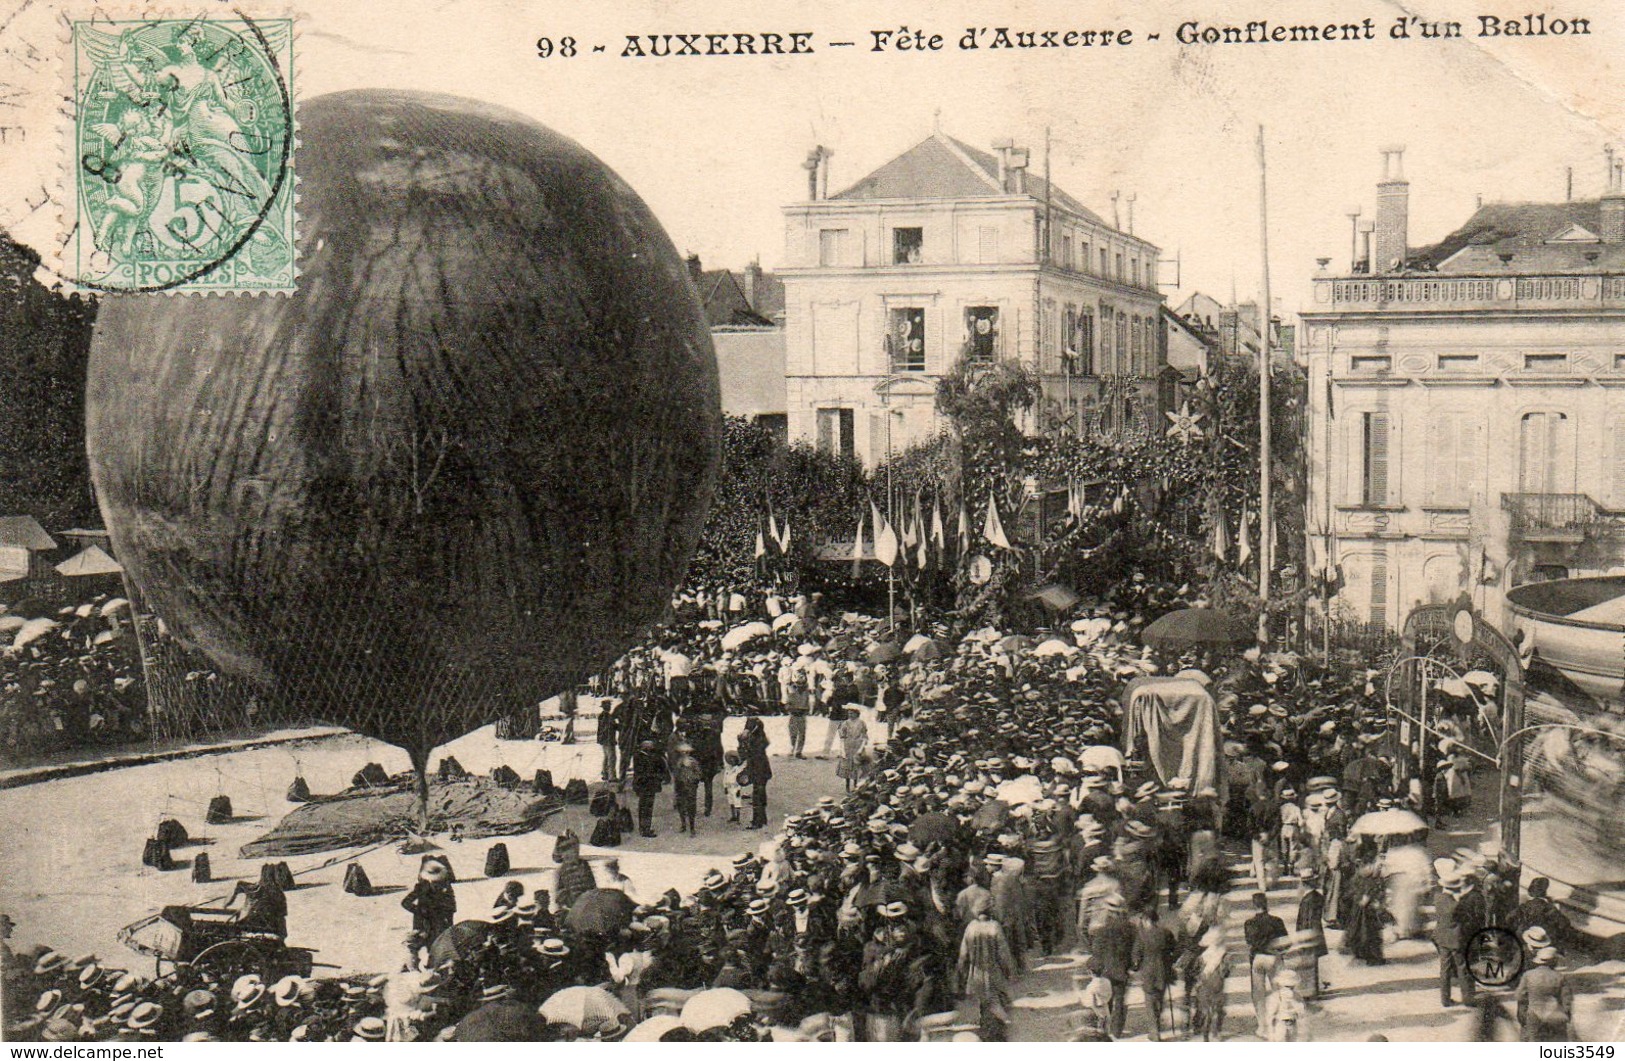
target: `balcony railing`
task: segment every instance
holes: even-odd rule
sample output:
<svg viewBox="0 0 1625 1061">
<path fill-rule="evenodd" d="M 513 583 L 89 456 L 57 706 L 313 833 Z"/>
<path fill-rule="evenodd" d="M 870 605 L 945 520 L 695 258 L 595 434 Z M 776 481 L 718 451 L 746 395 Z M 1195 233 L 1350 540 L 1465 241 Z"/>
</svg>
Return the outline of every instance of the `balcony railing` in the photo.
<svg viewBox="0 0 1625 1061">
<path fill-rule="evenodd" d="M 1314 281 L 1313 302 L 1318 305 L 1369 307 L 1403 306 L 1407 308 L 1489 306 L 1510 308 L 1525 304 L 1555 304 L 1576 306 L 1625 303 L 1625 276 L 1503 276 L 1443 277 L 1424 276 L 1318 279 Z"/>
<path fill-rule="evenodd" d="M 1512 535 L 1525 540 L 1538 539 L 1580 541 L 1589 533 L 1599 529 L 1607 522 L 1602 510 L 1592 498 L 1583 494 L 1509 493 L 1502 495 L 1502 507 L 1510 514 Z"/>
</svg>

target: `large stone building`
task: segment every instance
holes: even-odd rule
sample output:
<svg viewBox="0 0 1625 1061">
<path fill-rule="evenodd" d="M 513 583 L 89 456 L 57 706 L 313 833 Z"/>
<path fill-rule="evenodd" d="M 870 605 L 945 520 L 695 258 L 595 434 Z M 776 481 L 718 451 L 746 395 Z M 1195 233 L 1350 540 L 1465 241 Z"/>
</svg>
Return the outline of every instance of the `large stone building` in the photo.
<svg viewBox="0 0 1625 1061">
<path fill-rule="evenodd" d="M 1407 245 L 1408 192 L 1398 149 L 1385 152 L 1374 232 L 1347 275 L 1316 275 L 1310 308 L 1301 315 L 1311 376 L 1309 529 L 1312 549 L 1341 565 L 1343 616 L 1397 627 L 1415 604 L 1453 600 L 1466 590 L 1496 620 L 1506 588 L 1532 580 L 1610 572 L 1625 562 L 1625 198 L 1619 166 L 1610 158 L 1605 195 L 1590 201 L 1485 204 L 1438 245 L 1414 250 Z"/>
<path fill-rule="evenodd" d="M 1046 396 L 1024 426 L 1031 432 L 1160 420 L 1158 401 L 1166 359 L 1155 245 L 1107 223 L 1068 194 L 1031 172 L 1030 152 L 1003 141 L 990 155 L 937 132 L 843 191 L 826 196 L 827 154 L 817 151 L 809 161 L 809 200 L 786 207 L 786 266 L 777 272 L 785 285 L 787 402 L 790 436 L 875 463 L 945 429 L 934 409 L 935 382 L 963 353 L 982 360 L 1016 358 L 1040 372 Z"/>
</svg>

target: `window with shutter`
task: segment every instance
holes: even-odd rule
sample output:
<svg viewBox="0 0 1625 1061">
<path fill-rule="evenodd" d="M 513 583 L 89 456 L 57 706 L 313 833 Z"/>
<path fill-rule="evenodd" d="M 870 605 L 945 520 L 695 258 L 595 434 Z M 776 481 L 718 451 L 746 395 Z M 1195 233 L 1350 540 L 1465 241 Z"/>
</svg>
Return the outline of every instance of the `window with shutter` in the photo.
<svg viewBox="0 0 1625 1061">
<path fill-rule="evenodd" d="M 1386 550 L 1379 547 L 1373 556 L 1371 562 L 1369 609 L 1369 620 L 1373 623 L 1386 624 L 1388 608 L 1388 560 Z"/>
<path fill-rule="evenodd" d="M 1429 502 L 1434 505 L 1447 506 L 1462 503 L 1463 483 L 1461 477 L 1460 447 L 1462 440 L 1463 417 L 1459 414 L 1436 414 L 1428 423 L 1428 438 Z"/>
<path fill-rule="evenodd" d="M 1363 431 L 1363 469 L 1361 503 L 1368 506 L 1379 506 L 1389 504 L 1389 441 L 1390 427 L 1388 413 L 1369 412 L 1362 415 Z"/>
<path fill-rule="evenodd" d="M 1519 489 L 1525 493 L 1572 493 L 1572 441 L 1567 414 L 1554 412 L 1536 412 L 1523 415 L 1520 427 L 1520 456 Z"/>
</svg>

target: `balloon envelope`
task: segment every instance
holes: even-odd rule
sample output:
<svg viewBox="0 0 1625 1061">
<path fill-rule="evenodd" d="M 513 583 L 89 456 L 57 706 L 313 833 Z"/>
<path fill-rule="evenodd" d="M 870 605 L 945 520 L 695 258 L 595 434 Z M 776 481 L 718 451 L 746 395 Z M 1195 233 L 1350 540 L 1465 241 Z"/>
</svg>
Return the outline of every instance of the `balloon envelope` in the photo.
<svg viewBox="0 0 1625 1061">
<path fill-rule="evenodd" d="M 267 712 L 333 721 L 425 757 L 429 749 L 501 715 L 527 708 L 608 665 L 664 610 L 697 542 L 715 482 L 721 427 L 716 364 L 708 329 L 685 266 L 652 213 L 623 181 L 579 145 L 514 112 L 452 97 L 396 91 L 348 91 L 301 103 L 297 164 L 301 254 L 298 292 L 288 297 L 118 296 L 100 305 L 91 354 L 86 419 L 91 475 L 116 554 L 156 615 L 224 671 L 260 684 Z"/>
</svg>

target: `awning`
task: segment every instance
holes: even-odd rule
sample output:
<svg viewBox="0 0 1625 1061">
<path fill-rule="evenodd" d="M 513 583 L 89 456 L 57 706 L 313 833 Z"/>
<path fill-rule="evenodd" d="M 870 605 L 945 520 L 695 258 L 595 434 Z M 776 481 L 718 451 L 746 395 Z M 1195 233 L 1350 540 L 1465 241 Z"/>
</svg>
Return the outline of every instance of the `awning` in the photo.
<svg viewBox="0 0 1625 1061">
<path fill-rule="evenodd" d="M 55 567 L 58 574 L 69 577 L 109 575 L 121 574 L 123 569 L 110 555 L 98 546 L 92 545 Z"/>
</svg>

